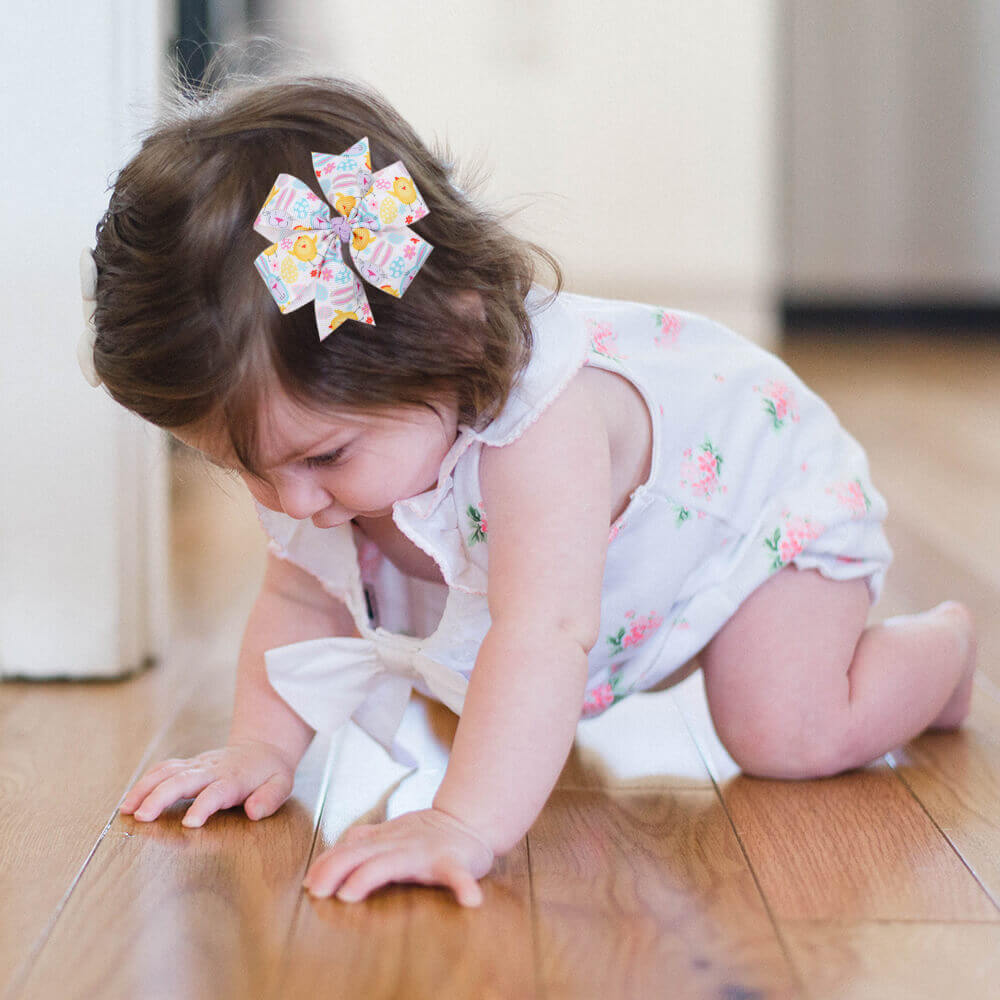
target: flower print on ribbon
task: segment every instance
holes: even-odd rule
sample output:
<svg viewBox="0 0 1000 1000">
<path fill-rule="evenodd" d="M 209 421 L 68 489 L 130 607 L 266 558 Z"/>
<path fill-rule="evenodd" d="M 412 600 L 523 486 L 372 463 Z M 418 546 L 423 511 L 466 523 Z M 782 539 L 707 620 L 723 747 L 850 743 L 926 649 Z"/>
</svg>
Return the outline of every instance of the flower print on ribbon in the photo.
<svg viewBox="0 0 1000 1000">
<path fill-rule="evenodd" d="M 835 494 L 837 502 L 848 510 L 853 518 L 863 518 L 871 507 L 871 501 L 864 489 L 860 480 L 856 480 L 835 483 L 825 491 L 829 494 Z"/>
<path fill-rule="evenodd" d="M 620 655 L 642 643 L 659 628 L 664 620 L 654 612 L 644 617 L 637 617 L 633 610 L 626 613 L 627 624 L 621 627 L 615 635 L 606 636 L 612 655 Z"/>
<path fill-rule="evenodd" d="M 655 345 L 664 348 L 670 348 L 676 346 L 682 325 L 682 319 L 676 314 L 664 309 L 655 309 L 653 315 L 658 331 L 654 338 Z"/>
<path fill-rule="evenodd" d="M 788 385 L 779 380 L 771 379 L 765 386 L 754 386 L 754 391 L 762 394 L 764 408 L 771 418 L 774 430 L 779 431 L 784 427 L 787 421 L 798 422 L 799 416 L 796 406 L 794 393 Z"/>
<path fill-rule="evenodd" d="M 824 532 L 826 526 L 805 518 L 795 517 L 786 511 L 783 515 L 783 523 L 776 528 L 772 534 L 764 539 L 765 546 L 773 556 L 771 570 L 776 571 L 786 565 L 803 551 L 806 542 L 816 539 Z"/>
<path fill-rule="evenodd" d="M 697 450 L 689 448 L 684 451 L 680 470 L 681 474 L 680 485 L 690 490 L 694 496 L 708 500 L 717 493 L 727 493 L 727 487 L 719 482 L 723 461 L 722 456 L 707 437 Z"/>
<path fill-rule="evenodd" d="M 591 340 L 591 350 L 595 353 L 611 360 L 618 361 L 624 360 L 626 356 L 617 352 L 616 346 L 617 334 L 609 323 L 603 323 L 589 318 L 587 325 Z"/>
<path fill-rule="evenodd" d="M 471 504 L 467 507 L 467 515 L 471 523 L 472 530 L 469 536 L 469 545 L 471 546 L 481 542 L 486 542 L 488 529 L 487 520 L 482 509 L 482 501 L 480 501 L 478 507 Z"/>
</svg>

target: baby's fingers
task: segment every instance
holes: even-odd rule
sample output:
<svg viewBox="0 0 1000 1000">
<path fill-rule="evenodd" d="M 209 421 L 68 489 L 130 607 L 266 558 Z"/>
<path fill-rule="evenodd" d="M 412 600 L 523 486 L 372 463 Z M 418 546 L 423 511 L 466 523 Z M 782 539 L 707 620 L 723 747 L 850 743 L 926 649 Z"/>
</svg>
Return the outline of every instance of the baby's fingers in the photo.
<svg viewBox="0 0 1000 1000">
<path fill-rule="evenodd" d="M 293 786 L 293 780 L 291 775 L 280 773 L 273 775 L 247 798 L 244 804 L 244 811 L 250 820 L 257 820 L 272 815 L 285 801 L 291 793 Z"/>
<path fill-rule="evenodd" d="M 134 812 L 135 819 L 145 822 L 154 820 L 167 808 L 180 800 L 194 797 L 215 779 L 215 773 L 202 767 L 188 767 L 162 780 L 145 798 Z"/>
<path fill-rule="evenodd" d="M 442 859 L 427 868 L 426 859 L 421 853 L 396 851 L 371 858 L 357 867 L 343 883 L 336 894 L 339 899 L 345 902 L 353 902 L 361 900 L 377 889 L 393 882 L 417 882 L 427 885 L 440 885 L 451 889 L 460 905 L 473 907 L 479 906 L 483 899 L 482 891 L 477 881 L 458 863 L 450 859 Z"/>
<path fill-rule="evenodd" d="M 139 805 L 155 787 L 168 778 L 182 770 L 189 765 L 189 761 L 181 759 L 171 759 L 157 764 L 143 775 L 129 791 L 123 800 L 119 808 L 120 813 L 127 815 L 135 811 Z"/>
<path fill-rule="evenodd" d="M 212 814 L 219 810 L 229 808 L 243 802 L 248 792 L 242 782 L 227 777 L 215 780 L 201 791 L 183 818 L 182 825 L 189 827 L 201 827 Z"/>
</svg>

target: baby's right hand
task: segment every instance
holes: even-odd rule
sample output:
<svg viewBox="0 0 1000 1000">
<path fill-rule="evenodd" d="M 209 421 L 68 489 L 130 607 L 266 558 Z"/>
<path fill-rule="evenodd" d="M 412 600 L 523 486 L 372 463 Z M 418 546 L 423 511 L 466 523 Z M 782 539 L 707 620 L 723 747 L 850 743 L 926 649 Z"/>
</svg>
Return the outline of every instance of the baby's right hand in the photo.
<svg viewBox="0 0 1000 1000">
<path fill-rule="evenodd" d="M 167 808 L 179 800 L 197 796 L 181 822 L 188 827 L 200 827 L 216 811 L 244 803 L 245 814 L 254 821 L 273 814 L 291 794 L 295 771 L 276 746 L 267 742 L 247 740 L 203 753 L 188 759 L 172 759 L 159 763 L 145 773 L 127 794 L 120 807 L 121 814 L 134 814 L 135 820 L 153 821 Z"/>
</svg>

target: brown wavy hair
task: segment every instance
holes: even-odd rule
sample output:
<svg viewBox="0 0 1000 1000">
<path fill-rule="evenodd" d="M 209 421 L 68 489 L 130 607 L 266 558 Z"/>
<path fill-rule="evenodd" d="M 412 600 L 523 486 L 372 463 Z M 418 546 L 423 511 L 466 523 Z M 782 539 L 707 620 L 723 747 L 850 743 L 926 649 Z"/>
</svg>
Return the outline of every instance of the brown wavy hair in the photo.
<svg viewBox="0 0 1000 1000">
<path fill-rule="evenodd" d="M 556 292 L 562 285 L 558 264 L 546 251 L 507 232 L 500 218 L 477 204 L 456 185 L 450 155 L 432 152 L 381 95 L 355 82 L 312 76 L 229 86 L 208 96 L 179 97 L 116 178 L 107 211 L 98 226 L 94 255 L 98 272 L 94 366 L 113 398 L 151 423 L 174 429 L 220 420 L 241 463 L 252 471 L 257 463 L 257 418 L 268 391 L 277 385 L 294 401 L 318 411 L 382 411 L 452 400 L 461 423 L 480 427 L 498 413 L 530 352 L 532 336 L 524 301 L 541 261 L 551 269 Z M 266 244 L 251 226 L 279 172 L 298 176 L 322 198 L 312 169 L 311 152 L 341 153 L 363 136 L 368 136 L 373 170 L 402 159 L 431 211 L 413 228 L 435 248 L 401 299 L 364 284 L 376 325 L 349 320 L 320 342 L 311 304 L 282 316 L 253 263 Z M 477 291 L 484 310 L 472 309 L 458 292 Z"/>
</svg>

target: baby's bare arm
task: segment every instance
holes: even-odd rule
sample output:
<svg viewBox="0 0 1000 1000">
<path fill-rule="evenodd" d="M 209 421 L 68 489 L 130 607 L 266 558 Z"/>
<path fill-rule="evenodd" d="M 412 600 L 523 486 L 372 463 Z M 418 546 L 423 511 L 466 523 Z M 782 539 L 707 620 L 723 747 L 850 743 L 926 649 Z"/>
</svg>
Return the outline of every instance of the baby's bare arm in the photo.
<svg viewBox="0 0 1000 1000">
<path fill-rule="evenodd" d="M 492 625 L 478 653 L 445 777 L 430 809 L 352 831 L 346 839 L 316 860 L 307 877 L 307 885 L 317 896 L 336 892 L 342 899 L 361 899 L 378 886 L 394 881 L 416 881 L 448 885 L 464 905 L 475 905 L 483 898 L 475 880 L 487 873 L 495 856 L 511 849 L 531 826 L 551 792 L 572 745 L 587 679 L 587 654 L 598 636 L 601 586 L 611 511 L 611 472 L 607 430 L 581 379 L 576 379 L 518 442 L 485 452 L 481 464 L 483 498 L 489 525 L 489 602 Z"/>
<path fill-rule="evenodd" d="M 357 635 L 352 619 L 343 604 L 331 597 L 310 574 L 292 563 L 269 554 L 265 577 L 247 624 L 239 657 L 233 715 L 228 742 L 233 743 L 248 739 L 264 740 L 278 747 L 289 760 L 294 769 L 312 740 L 314 732 L 278 695 L 267 680 L 264 655 L 267 650 L 292 643 L 320 637 Z"/>
<path fill-rule="evenodd" d="M 188 826 L 200 826 L 216 811 L 243 803 L 247 815 L 254 820 L 273 814 L 291 793 L 295 768 L 311 742 L 313 732 L 272 689 L 266 677 L 264 654 L 268 649 L 294 642 L 331 635 L 352 635 L 356 632 L 346 608 L 324 592 L 314 579 L 293 564 L 270 555 L 262 587 L 250 615 L 239 656 L 233 718 L 226 746 L 190 758 L 162 761 L 146 772 L 124 798 L 119 811 L 145 821 L 154 819 L 177 800 L 195 797 L 182 822 Z"/>
</svg>

